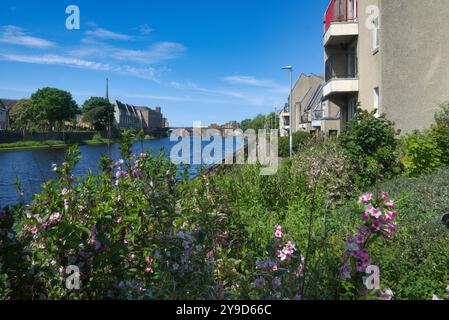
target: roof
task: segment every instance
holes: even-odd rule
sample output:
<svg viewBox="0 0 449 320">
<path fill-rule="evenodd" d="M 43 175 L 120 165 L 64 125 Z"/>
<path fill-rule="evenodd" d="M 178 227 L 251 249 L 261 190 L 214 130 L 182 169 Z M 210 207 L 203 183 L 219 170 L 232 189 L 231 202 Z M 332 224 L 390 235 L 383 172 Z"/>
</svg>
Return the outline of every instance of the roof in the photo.
<svg viewBox="0 0 449 320">
<path fill-rule="evenodd" d="M 2 107 L 9 111 L 19 100 L 9 99 L 0 99 L 0 107 Z"/>
</svg>

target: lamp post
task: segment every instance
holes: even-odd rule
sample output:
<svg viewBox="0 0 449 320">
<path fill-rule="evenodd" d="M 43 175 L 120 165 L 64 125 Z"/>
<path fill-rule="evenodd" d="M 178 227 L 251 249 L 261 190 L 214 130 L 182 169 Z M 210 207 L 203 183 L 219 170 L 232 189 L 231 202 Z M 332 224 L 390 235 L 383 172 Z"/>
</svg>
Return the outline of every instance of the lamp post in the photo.
<svg viewBox="0 0 449 320">
<path fill-rule="evenodd" d="M 283 67 L 282 70 L 288 70 L 290 74 L 290 93 L 289 112 L 289 142 L 290 158 L 292 158 L 293 152 L 293 148 L 292 129 L 293 131 L 292 124 L 293 124 L 292 113 L 293 106 L 292 99 L 292 89 L 293 91 L 292 82 L 292 75 L 293 67 L 291 66 L 285 66 L 287 67 Z"/>
</svg>

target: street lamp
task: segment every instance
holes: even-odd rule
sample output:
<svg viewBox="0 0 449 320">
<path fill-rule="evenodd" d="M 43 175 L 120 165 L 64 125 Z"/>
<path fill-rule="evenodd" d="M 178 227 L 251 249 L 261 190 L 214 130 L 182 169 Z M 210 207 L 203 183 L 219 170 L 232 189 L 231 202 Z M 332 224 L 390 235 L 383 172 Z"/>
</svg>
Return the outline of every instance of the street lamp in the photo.
<svg viewBox="0 0 449 320">
<path fill-rule="evenodd" d="M 292 116 L 293 103 L 292 100 L 292 93 L 293 89 L 292 85 L 292 77 L 293 67 L 291 66 L 285 66 L 287 67 L 283 67 L 282 70 L 288 70 L 290 74 L 290 92 L 289 119 L 289 140 L 290 154 L 290 158 L 292 158 L 293 149 L 292 128 L 293 121 Z"/>
</svg>

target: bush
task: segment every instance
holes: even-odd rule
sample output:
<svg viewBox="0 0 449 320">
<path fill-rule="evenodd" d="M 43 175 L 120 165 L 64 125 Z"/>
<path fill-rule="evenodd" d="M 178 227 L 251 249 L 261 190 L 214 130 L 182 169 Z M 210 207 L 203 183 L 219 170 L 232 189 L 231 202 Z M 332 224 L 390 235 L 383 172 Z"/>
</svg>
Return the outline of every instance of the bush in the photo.
<svg viewBox="0 0 449 320">
<path fill-rule="evenodd" d="M 438 145 L 434 135 L 430 132 L 422 133 L 417 131 L 405 137 L 402 141 L 402 150 L 404 155 L 402 161 L 408 173 L 412 176 L 418 176 L 422 174 L 434 172 L 433 171 L 442 165 L 442 152 Z"/>
<path fill-rule="evenodd" d="M 305 132 L 295 132 L 292 136 L 292 142 L 293 152 L 296 153 L 299 149 L 302 144 L 309 139 L 310 139 L 311 135 L 309 133 Z M 290 153 L 290 149 L 289 136 L 279 137 L 278 148 L 279 156 L 284 158 L 289 157 Z"/>
<path fill-rule="evenodd" d="M 340 136 L 339 140 L 347 155 L 352 164 L 353 178 L 356 184 L 362 187 L 367 187 L 374 184 L 380 175 L 386 178 L 391 177 L 400 172 L 400 166 L 397 157 L 397 150 L 398 142 L 397 137 L 398 133 L 394 130 L 394 123 L 386 119 L 384 115 L 380 117 L 375 117 L 374 112 L 370 113 L 364 110 L 358 110 L 357 114 L 348 124 L 347 130 Z"/>
</svg>

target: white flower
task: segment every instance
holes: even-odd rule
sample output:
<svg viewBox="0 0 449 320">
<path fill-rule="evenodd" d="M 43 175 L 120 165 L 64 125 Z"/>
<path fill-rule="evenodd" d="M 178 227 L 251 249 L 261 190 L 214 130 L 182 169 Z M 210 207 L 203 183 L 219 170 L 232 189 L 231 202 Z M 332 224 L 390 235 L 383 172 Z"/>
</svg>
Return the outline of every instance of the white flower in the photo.
<svg viewBox="0 0 449 320">
<path fill-rule="evenodd" d="M 432 300 L 443 300 L 437 296 L 435 294 L 432 296 Z"/>
</svg>

